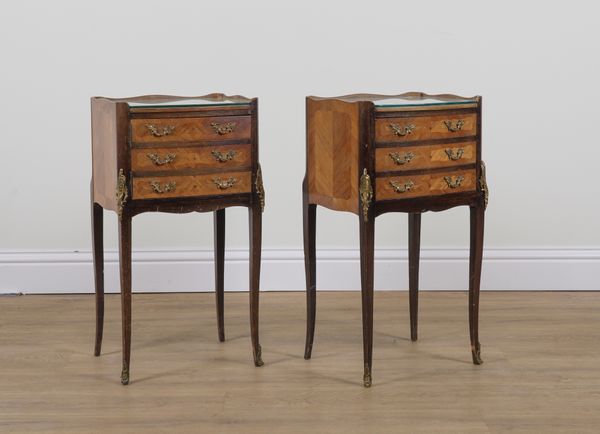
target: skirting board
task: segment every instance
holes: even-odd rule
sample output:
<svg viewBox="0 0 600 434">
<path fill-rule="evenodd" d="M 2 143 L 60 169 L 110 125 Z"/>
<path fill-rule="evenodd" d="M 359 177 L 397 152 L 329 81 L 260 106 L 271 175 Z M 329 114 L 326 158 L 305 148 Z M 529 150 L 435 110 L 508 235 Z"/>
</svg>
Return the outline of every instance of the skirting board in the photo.
<svg viewBox="0 0 600 434">
<path fill-rule="evenodd" d="M 482 290 L 600 290 L 600 249 L 487 249 L 484 254 L 482 278 Z M 0 252 L 0 294 L 90 293 L 94 291 L 91 255 L 89 252 Z M 134 251 L 133 256 L 133 292 L 186 292 L 214 290 L 214 267 L 212 251 Z M 468 286 L 468 249 L 423 249 L 421 253 L 420 286 L 423 290 L 465 290 Z M 303 254 L 302 250 L 264 250 L 262 257 L 261 289 L 267 291 L 301 290 L 305 289 Z M 359 254 L 358 250 L 318 250 L 317 255 L 317 287 L 321 290 L 356 290 L 360 289 Z M 375 288 L 381 290 L 406 290 L 408 283 L 407 251 L 379 249 L 375 253 Z M 231 291 L 246 291 L 248 287 L 248 251 L 226 252 L 225 289 Z M 105 272 L 106 292 L 119 292 L 117 252 L 112 251 L 105 254 Z"/>
</svg>

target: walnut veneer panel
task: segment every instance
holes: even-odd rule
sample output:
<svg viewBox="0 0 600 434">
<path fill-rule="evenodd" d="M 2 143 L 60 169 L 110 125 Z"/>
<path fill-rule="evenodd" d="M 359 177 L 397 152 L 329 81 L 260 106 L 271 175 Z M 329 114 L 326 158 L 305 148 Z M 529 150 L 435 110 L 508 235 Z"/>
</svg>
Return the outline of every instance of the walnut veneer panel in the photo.
<svg viewBox="0 0 600 434">
<path fill-rule="evenodd" d="M 393 147 L 377 148 L 375 152 L 376 154 L 376 172 L 397 171 L 446 167 L 475 163 L 476 161 L 476 141 L 435 145 Z"/>
<path fill-rule="evenodd" d="M 455 193 L 472 191 L 476 189 L 476 169 L 471 170 L 457 170 L 427 174 L 399 176 L 381 177 L 376 179 L 376 200 L 393 200 L 418 197 L 443 195 Z M 397 192 L 390 182 L 394 182 L 403 187 L 413 184 L 405 192 Z M 463 178 L 459 186 L 452 188 L 444 178 L 448 177 L 451 183 L 456 183 L 459 177 Z"/>
<path fill-rule="evenodd" d="M 116 104 L 101 98 L 91 98 L 92 126 L 92 153 L 94 157 L 92 167 L 93 187 L 93 195 L 94 201 L 106 209 L 117 210 L 115 191 L 116 191 L 119 162 L 119 149 L 125 148 L 126 132 L 126 115 L 127 109 L 126 104 Z"/>
<path fill-rule="evenodd" d="M 376 137 L 376 142 L 396 142 L 463 137 L 475 136 L 477 132 L 477 115 L 473 113 L 469 114 L 445 114 L 421 116 L 393 118 L 378 118 L 375 123 Z M 459 122 L 463 125 L 456 131 L 451 131 L 451 128 L 455 128 Z M 398 128 L 405 135 L 399 135 L 396 131 Z M 444 123 L 449 122 L 450 128 Z"/>
<path fill-rule="evenodd" d="M 251 172 L 224 172 L 224 173 L 190 176 L 133 177 L 133 199 L 146 199 L 169 198 L 197 196 L 217 196 L 233 194 L 246 193 L 251 192 Z M 232 179 L 235 181 L 231 187 L 224 189 L 218 187 L 216 181 L 226 181 Z M 155 190 L 153 183 L 157 183 L 159 189 L 163 191 L 162 193 Z"/>
<path fill-rule="evenodd" d="M 251 116 L 226 116 L 222 117 L 170 118 L 131 119 L 131 135 L 133 144 L 164 143 L 184 143 L 205 141 L 250 139 Z"/>
<path fill-rule="evenodd" d="M 238 168 L 249 168 L 251 164 L 251 144 L 242 145 L 179 147 L 157 148 L 138 148 L 131 151 L 132 171 L 161 172 L 176 170 L 202 169 L 219 170 L 225 171 Z"/>
<path fill-rule="evenodd" d="M 307 148 L 307 166 L 309 201 L 336 210 L 358 212 L 358 194 L 359 134 L 359 104 L 335 100 L 322 100 L 318 101 L 307 98 Z"/>
</svg>

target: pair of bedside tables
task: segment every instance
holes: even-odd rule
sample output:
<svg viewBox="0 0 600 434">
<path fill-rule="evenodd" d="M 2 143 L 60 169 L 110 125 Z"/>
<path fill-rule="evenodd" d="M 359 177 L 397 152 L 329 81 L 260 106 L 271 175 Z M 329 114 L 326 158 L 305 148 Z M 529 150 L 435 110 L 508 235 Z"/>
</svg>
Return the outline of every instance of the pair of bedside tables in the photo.
<svg viewBox="0 0 600 434">
<path fill-rule="evenodd" d="M 369 387 L 372 381 L 374 222 L 376 216 L 388 212 L 409 212 L 409 285 L 411 340 L 417 340 L 418 282 L 421 213 L 465 205 L 471 209 L 471 237 L 469 291 L 469 317 L 472 357 L 475 364 L 481 363 L 478 333 L 479 287 L 482 259 L 484 214 L 488 193 L 481 153 L 481 98 L 407 93 L 399 96 L 355 95 L 333 98 L 307 97 L 307 141 L 306 176 L 303 183 L 303 213 L 305 264 L 307 291 L 307 326 L 305 358 L 311 358 L 315 327 L 316 295 L 316 206 L 355 213 L 359 216 L 363 326 L 364 369 L 363 385 Z M 224 341 L 223 306 L 225 207 L 244 206 L 249 208 L 250 244 L 250 297 L 251 339 L 255 366 L 263 366 L 258 330 L 259 290 L 261 246 L 261 214 L 264 208 L 265 197 L 258 155 L 258 99 L 212 94 L 200 97 L 149 96 L 119 99 L 92 97 L 92 137 L 93 171 L 91 191 L 93 247 L 96 295 L 96 329 L 95 356 L 101 353 L 104 306 L 103 249 L 103 209 L 115 211 L 119 217 L 119 252 L 121 285 L 123 365 L 121 382 L 128 385 L 130 374 L 131 317 L 131 220 L 138 213 L 153 211 L 179 213 L 212 211 L 214 215 L 216 305 L 219 341 Z"/>
</svg>

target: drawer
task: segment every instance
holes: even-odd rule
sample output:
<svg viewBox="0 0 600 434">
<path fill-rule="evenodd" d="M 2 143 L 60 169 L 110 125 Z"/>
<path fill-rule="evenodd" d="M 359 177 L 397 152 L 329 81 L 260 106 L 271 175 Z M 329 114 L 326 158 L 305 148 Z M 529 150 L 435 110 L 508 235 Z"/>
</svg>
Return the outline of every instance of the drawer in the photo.
<svg viewBox="0 0 600 434">
<path fill-rule="evenodd" d="M 408 176 L 396 176 L 376 178 L 376 196 L 377 200 L 389 200 L 442 195 L 476 190 L 476 169 L 470 170 L 457 170 L 428 174 Z"/>
<path fill-rule="evenodd" d="M 249 168 L 251 164 L 251 144 L 235 145 L 191 147 L 135 148 L 131 150 L 131 167 L 134 172 L 142 171 L 159 172 L 188 169 L 218 169 L 227 170 L 243 168 Z"/>
<path fill-rule="evenodd" d="M 203 196 L 218 196 L 251 192 L 251 172 L 222 172 L 224 173 L 190 176 L 133 177 L 133 199 L 154 199 L 180 197 Z"/>
<path fill-rule="evenodd" d="M 375 165 L 376 172 L 397 171 L 457 166 L 458 165 L 471 164 L 476 162 L 476 141 L 437 145 L 394 147 L 376 148 Z"/>
<path fill-rule="evenodd" d="M 226 116 L 224 117 L 169 118 L 137 119 L 131 119 L 131 138 L 133 144 L 168 143 L 183 143 L 237 139 L 250 139 L 251 131 L 251 116 Z"/>
<path fill-rule="evenodd" d="M 432 116 L 406 117 L 396 118 L 378 118 L 375 122 L 375 128 L 376 142 L 396 142 L 452 138 L 473 136 L 477 134 L 477 113 L 459 115 L 451 114 L 443 114 Z"/>
</svg>

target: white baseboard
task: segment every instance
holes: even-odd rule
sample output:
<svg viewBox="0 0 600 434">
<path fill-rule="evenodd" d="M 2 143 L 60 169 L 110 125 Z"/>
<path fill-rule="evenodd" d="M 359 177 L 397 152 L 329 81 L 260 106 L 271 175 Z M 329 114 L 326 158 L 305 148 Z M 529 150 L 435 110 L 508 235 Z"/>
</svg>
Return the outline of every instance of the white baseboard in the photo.
<svg viewBox="0 0 600 434">
<path fill-rule="evenodd" d="M 482 290 L 600 290 L 600 249 L 489 249 L 485 251 L 482 278 Z M 49 252 L 0 252 L 0 293 L 21 293 L 32 294 L 55 293 L 93 293 L 93 272 L 90 252 Z M 214 290 L 214 268 L 212 251 L 135 251 L 133 255 L 133 291 L 138 292 L 185 292 Z M 465 290 L 468 285 L 468 249 L 422 249 L 421 256 L 420 287 L 424 290 Z M 359 255 L 357 250 L 319 250 L 317 254 L 317 288 L 323 290 L 356 290 L 360 289 Z M 302 250 L 264 250 L 262 257 L 261 290 L 301 290 L 305 288 Z M 405 290 L 407 286 L 407 251 L 382 249 L 375 252 L 375 288 L 383 290 Z M 228 291 L 246 291 L 248 287 L 248 251 L 227 251 L 226 256 L 225 286 Z M 105 253 L 105 279 L 107 292 L 118 292 L 118 257 L 115 251 Z"/>
</svg>

